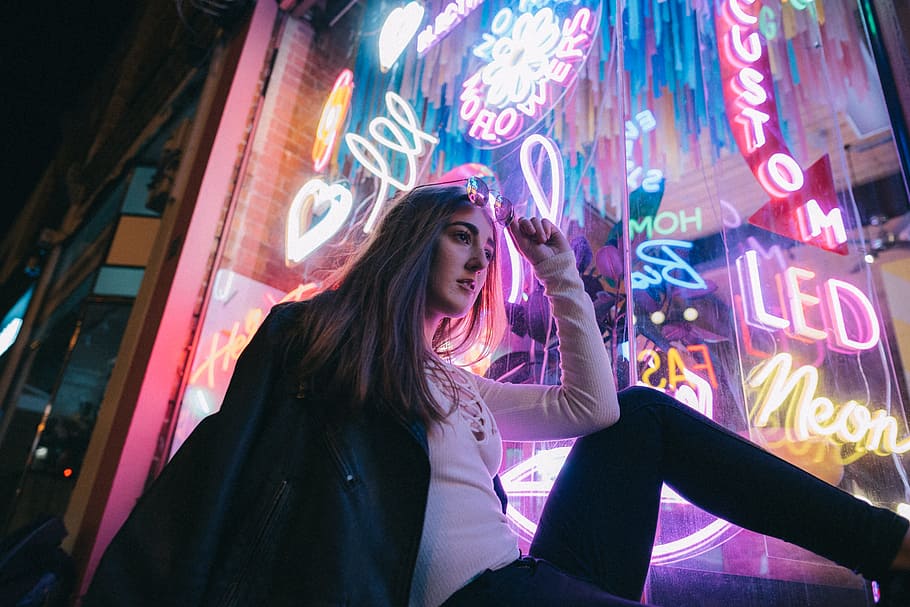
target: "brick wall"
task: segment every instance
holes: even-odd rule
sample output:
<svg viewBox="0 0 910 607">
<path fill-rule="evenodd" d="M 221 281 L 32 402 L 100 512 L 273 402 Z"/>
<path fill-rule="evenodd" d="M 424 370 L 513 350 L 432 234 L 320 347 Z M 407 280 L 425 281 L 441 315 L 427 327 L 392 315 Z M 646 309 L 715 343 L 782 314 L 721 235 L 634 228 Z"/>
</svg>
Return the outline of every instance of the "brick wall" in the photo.
<svg viewBox="0 0 910 607">
<path fill-rule="evenodd" d="M 314 137 L 323 106 L 341 70 L 352 65 L 354 59 L 348 54 L 360 19 L 352 18 L 317 33 L 308 21 L 288 19 L 280 33 L 274 64 L 256 125 L 250 154 L 240 182 L 240 188 L 229 228 L 221 266 L 280 289 L 291 290 L 302 280 L 313 280 L 324 276 L 324 269 L 337 265 L 338 258 L 329 247 L 324 247 L 301 265 L 289 266 L 285 263 L 285 237 L 288 209 L 297 190 L 311 178 L 318 177 L 331 181 L 314 171 L 312 157 Z"/>
</svg>

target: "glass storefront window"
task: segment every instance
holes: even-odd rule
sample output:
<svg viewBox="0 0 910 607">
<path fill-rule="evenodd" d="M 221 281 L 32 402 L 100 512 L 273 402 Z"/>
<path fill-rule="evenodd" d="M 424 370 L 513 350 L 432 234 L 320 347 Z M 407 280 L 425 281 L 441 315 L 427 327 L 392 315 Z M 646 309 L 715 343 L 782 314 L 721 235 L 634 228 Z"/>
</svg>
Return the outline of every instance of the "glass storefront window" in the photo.
<svg viewBox="0 0 910 607">
<path fill-rule="evenodd" d="M 26 434 L 32 442 L 27 450 L 8 462 L 16 467 L 15 496 L 11 501 L 7 529 L 13 529 L 27 523 L 40 514 L 49 512 L 62 513 L 65 509 L 78 474 L 126 325 L 131 306 L 129 302 L 94 300 L 89 299 L 80 308 L 72 309 L 50 328 L 38 347 L 28 378 L 14 414 L 30 421 L 32 432 Z"/>
<path fill-rule="evenodd" d="M 910 349 L 906 319 L 908 204 L 904 190 L 888 185 L 903 180 L 881 88 L 857 8 L 849 2 L 721 0 L 605 3 L 597 0 L 437 1 L 391 14 L 386 2 L 362 2 L 333 27 L 315 33 L 310 23 L 287 18 L 277 38 L 278 51 L 234 199 L 190 365 L 171 450 L 175 450 L 201 418 L 217 410 L 237 356 L 273 304 L 312 296 L 371 227 L 391 195 L 423 183 L 480 173 L 520 205 L 520 212 L 556 220 L 570 238 L 621 386 L 644 384 L 666 391 L 720 423 L 853 494 L 897 511 L 907 507 L 903 454 L 910 450 L 910 433 L 905 412 Z M 674 593 L 723 592 L 725 576 L 748 576 L 756 580 L 755 605 L 807 593 L 830 601 L 865 600 L 859 578 L 800 549 L 744 531 L 696 509 L 669 489 L 664 494 L 649 597 L 659 602 Z M 530 268 L 515 259 L 504 265 L 505 295 L 515 323 L 497 354 L 477 371 L 512 381 L 556 381 L 553 333 Z M 507 444 L 502 476 L 512 497 L 511 519 L 527 547 L 545 492 L 569 444 Z M 396 36 L 382 36 L 388 20 L 399 28 Z"/>
</svg>

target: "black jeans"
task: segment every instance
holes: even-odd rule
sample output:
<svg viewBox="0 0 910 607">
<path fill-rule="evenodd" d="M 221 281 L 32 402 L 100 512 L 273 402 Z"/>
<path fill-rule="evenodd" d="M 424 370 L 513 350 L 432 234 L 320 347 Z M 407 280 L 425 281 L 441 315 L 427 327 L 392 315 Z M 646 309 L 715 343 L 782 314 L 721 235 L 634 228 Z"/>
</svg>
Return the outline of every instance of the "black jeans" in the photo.
<svg viewBox="0 0 910 607">
<path fill-rule="evenodd" d="M 794 466 L 733 433 L 663 393 L 643 387 L 633 387 L 620 392 L 621 419 L 611 427 L 577 440 L 547 499 L 530 552 L 533 558 L 482 575 L 451 597 L 446 606 L 467 605 L 627 605 L 641 596 L 653 546 L 662 483 L 666 483 L 690 502 L 733 524 L 794 543 L 873 579 L 887 571 L 909 526 L 907 520 L 886 509 L 872 506 Z M 563 575 L 562 588 L 555 595 L 545 587 L 557 585 L 552 577 Z M 536 558 L 547 562 L 532 566 Z"/>
</svg>

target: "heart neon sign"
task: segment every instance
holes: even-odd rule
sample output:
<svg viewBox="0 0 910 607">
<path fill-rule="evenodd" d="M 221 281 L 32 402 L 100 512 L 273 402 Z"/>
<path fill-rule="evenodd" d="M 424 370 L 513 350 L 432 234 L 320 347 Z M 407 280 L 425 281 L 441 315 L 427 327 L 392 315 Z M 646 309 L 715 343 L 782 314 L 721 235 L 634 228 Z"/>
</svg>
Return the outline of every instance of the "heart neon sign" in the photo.
<svg viewBox="0 0 910 607">
<path fill-rule="evenodd" d="M 395 62 L 416 34 L 424 16 L 424 8 L 420 3 L 413 1 L 403 7 L 399 7 L 391 11 L 385 21 L 379 36 L 379 50 L 380 68 L 382 72 L 386 72 Z"/>
<path fill-rule="evenodd" d="M 295 196 L 289 209 L 287 225 L 286 254 L 286 264 L 291 265 L 298 264 L 336 234 L 350 214 L 353 206 L 351 191 L 339 184 L 327 184 L 319 179 L 313 179 L 304 184 Z M 318 223 L 313 224 L 313 219 L 318 216 L 322 216 Z"/>
</svg>

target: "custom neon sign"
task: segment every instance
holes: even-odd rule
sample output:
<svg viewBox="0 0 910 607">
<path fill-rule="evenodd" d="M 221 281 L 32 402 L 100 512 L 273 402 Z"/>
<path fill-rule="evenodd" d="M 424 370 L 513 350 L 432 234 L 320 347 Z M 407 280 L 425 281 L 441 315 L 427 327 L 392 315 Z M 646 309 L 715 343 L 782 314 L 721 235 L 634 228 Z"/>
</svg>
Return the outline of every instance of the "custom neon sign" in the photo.
<svg viewBox="0 0 910 607">
<path fill-rule="evenodd" d="M 793 335 L 808 341 L 819 341 L 827 338 L 831 348 L 837 351 L 850 353 L 868 350 L 878 345 L 881 332 L 873 304 L 862 290 L 848 282 L 833 278 L 826 279 L 812 291 L 807 291 L 802 284 L 816 279 L 816 273 L 804 268 L 788 266 L 774 278 L 781 285 L 775 310 L 766 302 L 757 252 L 749 250 L 735 261 L 743 297 L 745 321 L 753 326 L 774 331 L 787 330 Z"/>
<path fill-rule="evenodd" d="M 335 82 L 327 100 L 324 105 L 317 128 L 312 154 L 315 171 L 321 172 L 327 165 L 348 110 L 353 89 L 353 71 L 346 69 L 340 73 Z"/>
<path fill-rule="evenodd" d="M 811 365 L 804 365 L 794 369 L 792 356 L 787 353 L 780 353 L 756 366 L 748 376 L 747 384 L 759 392 L 751 414 L 755 427 L 766 427 L 780 422 L 772 417 L 779 414 L 784 428 L 791 440 L 806 441 L 815 436 L 824 437 L 838 445 L 851 445 L 856 449 L 851 461 L 869 453 L 884 456 L 910 452 L 910 437 L 899 437 L 899 421 L 884 410 L 873 410 L 855 400 L 849 400 L 838 406 L 830 398 L 817 395 L 819 380 L 819 370 Z"/>
<path fill-rule="evenodd" d="M 286 234 L 286 264 L 293 265 L 302 261 L 338 232 L 352 211 L 352 196 L 350 190 L 339 184 L 327 184 L 319 179 L 313 179 L 304 184 L 295 196 L 289 209 Z M 322 216 L 318 223 L 312 223 L 315 216 Z"/>
<path fill-rule="evenodd" d="M 697 271 L 677 253 L 676 249 L 689 250 L 694 245 L 690 242 L 668 239 L 655 239 L 640 243 L 636 248 L 636 256 L 645 263 L 642 270 L 632 271 L 630 278 L 633 289 L 645 289 L 664 282 L 680 288 L 697 290 L 707 288 L 707 284 Z"/>
<path fill-rule="evenodd" d="M 483 0 L 458 0 L 449 2 L 435 17 L 431 24 L 427 25 L 417 36 L 417 50 L 419 57 L 424 54 L 451 31 L 483 2 Z"/>
<path fill-rule="evenodd" d="M 526 119 L 535 125 L 574 81 L 592 42 L 598 21 L 591 9 L 582 6 L 562 22 L 549 6 L 532 12 L 516 12 L 505 6 L 493 17 L 490 33 L 483 33 L 483 40 L 472 52 L 487 63 L 464 82 L 460 100 L 460 117 L 469 124 L 467 138 L 480 147 L 497 147 L 512 140 L 525 129 Z"/>
<path fill-rule="evenodd" d="M 759 18 L 751 11 L 757 0 L 722 0 L 720 15 L 715 19 L 726 110 L 737 145 L 755 177 L 772 200 L 749 218 L 750 223 L 801 242 L 843 255 L 847 255 L 846 236 L 842 213 L 838 207 L 829 157 L 825 155 L 804 172 L 787 147 L 781 134 L 776 104 L 773 95 L 771 67 L 760 31 Z"/>
<path fill-rule="evenodd" d="M 417 159 L 423 155 L 427 145 L 434 146 L 439 142 L 438 138 L 422 130 L 415 112 L 401 96 L 390 91 L 385 94 L 385 103 L 391 119 L 383 116 L 375 118 L 369 124 L 368 131 L 373 141 L 361 135 L 353 133 L 345 134 L 345 141 L 352 154 L 369 172 L 379 178 L 380 184 L 371 210 L 363 227 L 364 232 L 371 232 L 388 197 L 390 185 L 402 191 L 409 191 L 415 187 L 418 174 Z M 399 153 L 405 156 L 407 167 L 404 181 L 392 175 L 388 160 L 374 142 L 384 146 L 392 153 Z"/>
</svg>

